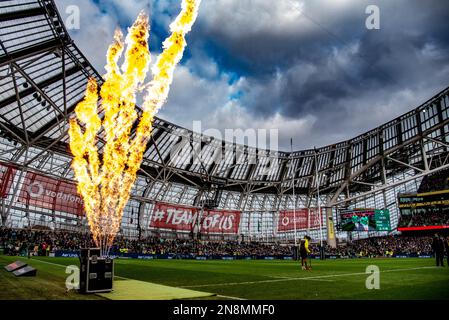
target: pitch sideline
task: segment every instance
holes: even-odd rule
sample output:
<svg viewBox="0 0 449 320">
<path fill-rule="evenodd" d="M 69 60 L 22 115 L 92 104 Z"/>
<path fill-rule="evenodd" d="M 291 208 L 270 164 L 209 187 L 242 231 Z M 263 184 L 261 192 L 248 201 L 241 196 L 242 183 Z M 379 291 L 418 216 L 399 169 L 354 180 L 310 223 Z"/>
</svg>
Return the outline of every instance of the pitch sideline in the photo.
<svg viewBox="0 0 449 320">
<path fill-rule="evenodd" d="M 359 275 L 366 275 L 366 272 L 360 272 L 356 273 L 349 273 L 329 275 L 296 278 L 292 277 L 288 278 L 288 277 L 278 279 L 266 280 L 253 281 L 239 282 L 230 283 L 208 284 L 197 285 L 185 286 L 180 287 L 182 288 L 206 287 L 211 286 L 224 286 L 254 284 L 262 283 L 283 282 L 283 281 L 314 280 L 320 281 L 322 279 L 338 277 L 350 276 Z M 398 269 L 392 269 L 381 271 L 379 273 L 395 272 L 404 271 L 426 269 L 433 269 L 438 268 L 433 266 L 429 266 L 425 267 L 406 268 Z"/>
<path fill-rule="evenodd" d="M 284 277 L 276 279 L 269 280 L 265 280 L 227 283 L 211 284 L 194 285 L 186 286 L 180 286 L 176 288 L 197 288 L 201 287 L 222 286 L 242 285 L 263 283 L 267 283 L 289 281 L 309 281 L 307 280 L 323 281 L 322 279 L 338 277 L 350 276 L 359 275 L 366 275 L 366 272 L 360 272 L 356 273 L 348 273 L 329 275 L 306 277 L 301 277 L 297 278 L 293 277 Z M 438 267 L 432 266 L 428 266 L 424 267 L 406 268 L 397 269 L 381 270 L 380 273 L 385 273 L 394 272 L 415 270 L 428 269 L 435 269 Z M 33 259 L 36 261 L 62 267 L 68 267 L 65 265 L 63 265 L 45 261 L 38 259 Z M 238 300 L 245 299 L 237 297 L 225 296 L 216 294 L 220 297 L 234 299 Z M 114 276 L 122 279 L 136 280 L 134 279 L 119 276 Z"/>
<path fill-rule="evenodd" d="M 62 267 L 66 267 L 69 265 L 64 265 L 50 262 L 41 260 L 42 259 L 37 259 L 31 258 L 32 260 L 47 264 Z M 248 300 L 243 298 L 230 296 L 216 294 L 217 297 L 220 297 L 228 299 L 237 300 Z M 114 275 L 114 277 L 127 280 L 135 280 L 137 279 L 133 279 Z M 172 286 L 170 287 L 186 289 L 185 287 L 178 287 Z"/>
</svg>

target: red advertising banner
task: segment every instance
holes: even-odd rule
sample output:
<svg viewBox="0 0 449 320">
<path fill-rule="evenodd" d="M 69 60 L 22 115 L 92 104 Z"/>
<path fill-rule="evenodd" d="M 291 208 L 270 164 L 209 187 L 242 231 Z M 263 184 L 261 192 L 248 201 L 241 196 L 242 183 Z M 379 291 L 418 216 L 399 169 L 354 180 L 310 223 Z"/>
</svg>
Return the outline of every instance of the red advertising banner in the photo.
<svg viewBox="0 0 449 320">
<path fill-rule="evenodd" d="M 32 172 L 27 172 L 17 201 L 33 206 L 79 215 L 83 215 L 83 202 L 76 189 L 76 185 L 74 183 L 70 183 Z"/>
<path fill-rule="evenodd" d="M 190 231 L 194 230 L 198 223 L 198 220 L 201 210 L 195 208 L 176 205 L 178 206 L 158 202 L 155 205 L 150 223 L 150 227 L 180 231 Z M 215 210 L 204 210 L 200 223 L 200 233 L 212 233 L 237 234 L 238 232 L 240 222 L 241 212 L 237 211 Z"/>
<path fill-rule="evenodd" d="M 181 231 L 192 231 L 192 225 L 197 222 L 198 217 L 198 210 L 195 208 L 180 206 L 175 206 L 163 203 L 156 203 L 153 210 L 153 214 L 150 223 L 150 227 L 166 229 L 171 229 Z"/>
<path fill-rule="evenodd" d="M 16 172 L 15 168 L 6 164 L 0 162 L 0 198 L 6 198 L 8 195 Z"/>
<path fill-rule="evenodd" d="M 309 209 L 305 208 L 294 210 L 287 210 L 279 211 L 278 226 L 277 231 L 280 232 L 295 231 L 295 215 L 296 217 L 296 230 L 304 230 L 308 228 L 314 229 L 320 227 L 320 216 L 318 210 L 314 208 Z M 323 216 L 323 210 L 321 210 L 322 214 Z"/>
<path fill-rule="evenodd" d="M 320 226 L 320 216 L 319 212 L 317 208 L 310 208 L 309 211 L 310 228 L 319 228 Z M 321 208 L 321 219 L 324 219 L 325 215 L 325 208 Z M 325 224 L 321 223 L 322 226 L 325 226 L 323 225 Z"/>
<path fill-rule="evenodd" d="M 239 211 L 210 210 L 209 210 L 203 212 L 203 217 L 201 225 L 201 233 L 216 233 L 237 234 L 239 229 L 241 214 Z"/>
</svg>

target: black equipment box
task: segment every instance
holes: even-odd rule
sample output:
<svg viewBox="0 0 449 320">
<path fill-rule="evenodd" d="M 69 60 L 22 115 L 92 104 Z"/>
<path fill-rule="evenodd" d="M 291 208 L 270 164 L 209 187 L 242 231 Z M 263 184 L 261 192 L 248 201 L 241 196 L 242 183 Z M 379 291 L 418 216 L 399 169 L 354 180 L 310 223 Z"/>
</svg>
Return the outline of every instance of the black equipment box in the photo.
<svg viewBox="0 0 449 320">
<path fill-rule="evenodd" d="M 92 248 L 90 249 L 81 249 L 80 260 L 80 282 L 79 292 L 84 293 L 109 292 L 113 290 L 114 266 L 113 259 L 100 257 L 100 249 L 96 248 Z"/>
</svg>

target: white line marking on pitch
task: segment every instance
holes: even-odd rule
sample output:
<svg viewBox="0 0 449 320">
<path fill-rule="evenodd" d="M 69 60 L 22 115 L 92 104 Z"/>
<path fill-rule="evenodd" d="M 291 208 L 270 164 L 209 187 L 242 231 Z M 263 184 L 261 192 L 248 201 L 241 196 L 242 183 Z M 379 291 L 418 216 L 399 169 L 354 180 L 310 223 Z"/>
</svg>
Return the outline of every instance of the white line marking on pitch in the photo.
<svg viewBox="0 0 449 320">
<path fill-rule="evenodd" d="M 215 296 L 229 299 L 238 300 L 247 300 L 247 299 L 235 297 L 223 295 L 218 295 L 218 294 Z"/>
<path fill-rule="evenodd" d="M 265 275 L 268 277 L 276 279 L 286 279 L 295 280 L 299 278 L 290 277 L 280 276 L 273 276 Z M 303 280 L 319 281 L 328 282 L 335 282 L 335 280 L 324 279 L 304 278 Z"/>
<path fill-rule="evenodd" d="M 31 258 L 32 260 L 44 263 L 51 265 L 53 265 L 63 267 L 67 267 L 68 265 L 57 264 L 55 263 L 49 262 L 34 258 Z"/>
<path fill-rule="evenodd" d="M 177 288 L 195 288 L 200 287 L 219 286 L 238 285 L 249 284 L 266 283 L 275 282 L 288 281 L 305 280 L 326 281 L 321 279 L 325 278 L 340 277 L 346 276 L 361 275 L 366 275 L 366 272 L 359 272 L 357 273 L 351 273 L 328 275 L 309 277 L 293 278 L 283 277 L 279 279 L 268 280 L 264 280 L 248 282 L 223 283 L 217 284 L 205 284 L 201 285 L 181 286 Z M 434 269 L 438 267 L 432 266 L 428 267 L 420 267 L 412 268 L 394 269 L 379 271 L 382 273 L 393 272 L 414 270 L 429 269 Z M 38 259 L 33 259 L 33 260 L 52 265 L 63 267 L 68 267 L 64 265 L 49 262 Z M 241 298 L 228 296 L 218 295 L 222 297 L 227 298 L 239 300 L 246 300 Z M 114 276 L 118 278 L 133 280 L 137 280 L 118 276 Z M 330 281 L 334 280 L 327 280 Z"/>
<path fill-rule="evenodd" d="M 69 265 L 66 265 L 58 264 L 46 261 L 40 260 L 41 259 L 30 258 L 33 259 L 35 261 L 37 261 L 51 265 L 62 267 L 66 267 Z M 129 280 L 134 280 L 136 279 L 132 279 L 119 276 L 115 275 L 114 276 L 115 278 L 119 278 Z"/>
<path fill-rule="evenodd" d="M 253 284 L 264 283 L 281 282 L 285 281 L 308 280 L 314 280 L 328 278 L 339 277 L 359 275 L 366 275 L 366 272 L 359 272 L 357 273 L 350 273 L 338 274 L 318 276 L 312 277 L 290 278 L 286 278 L 267 280 L 254 281 L 240 282 L 229 283 L 209 284 L 196 285 L 186 286 L 180 287 L 183 288 L 205 287 L 214 286 L 229 286 L 236 285 Z M 392 269 L 388 270 L 380 271 L 381 273 L 394 272 L 405 271 L 425 269 L 434 269 L 438 267 L 417 267 L 415 268 Z"/>
</svg>

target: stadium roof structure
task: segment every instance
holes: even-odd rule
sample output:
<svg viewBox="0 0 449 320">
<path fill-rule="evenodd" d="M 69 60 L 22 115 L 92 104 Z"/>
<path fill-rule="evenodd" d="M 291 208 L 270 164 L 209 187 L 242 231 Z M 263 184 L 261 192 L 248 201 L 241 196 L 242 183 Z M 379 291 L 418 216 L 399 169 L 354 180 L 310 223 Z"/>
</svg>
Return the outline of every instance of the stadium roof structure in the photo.
<svg viewBox="0 0 449 320">
<path fill-rule="evenodd" d="M 262 228 L 267 236 L 275 235 L 276 215 L 280 210 L 315 206 L 318 198 L 320 205 L 331 208 L 355 206 L 391 208 L 395 212 L 397 192 L 415 190 L 419 179 L 428 174 L 448 167 L 449 101 L 449 87 L 421 105 L 391 121 L 351 139 L 315 149 L 286 152 L 259 149 L 220 140 L 191 131 L 159 118 L 155 119 L 153 130 L 125 218 L 130 220 L 122 226 L 134 231 L 144 219 L 149 219 L 147 212 L 155 200 L 198 207 L 208 199 L 218 199 L 217 208 L 239 210 L 248 214 L 241 219 L 248 227 L 242 234 L 252 233 L 262 221 Z M 53 0 L 14 0 L 0 2 L 0 158 L 4 164 L 13 165 L 20 172 L 9 195 L 4 200 L 3 218 L 16 215 L 19 220 L 50 216 L 62 226 L 73 222 L 71 216 L 16 205 L 14 200 L 24 171 L 32 170 L 63 179 L 74 180 L 70 167 L 71 158 L 68 146 L 68 119 L 73 115 L 75 106 L 82 100 L 88 78 L 93 77 L 101 84 L 102 78 L 71 39 Z M 101 150 L 103 142 L 100 138 L 98 145 Z M 217 162 L 215 154 L 223 155 Z M 138 219 L 131 218 L 137 213 Z"/>
</svg>

